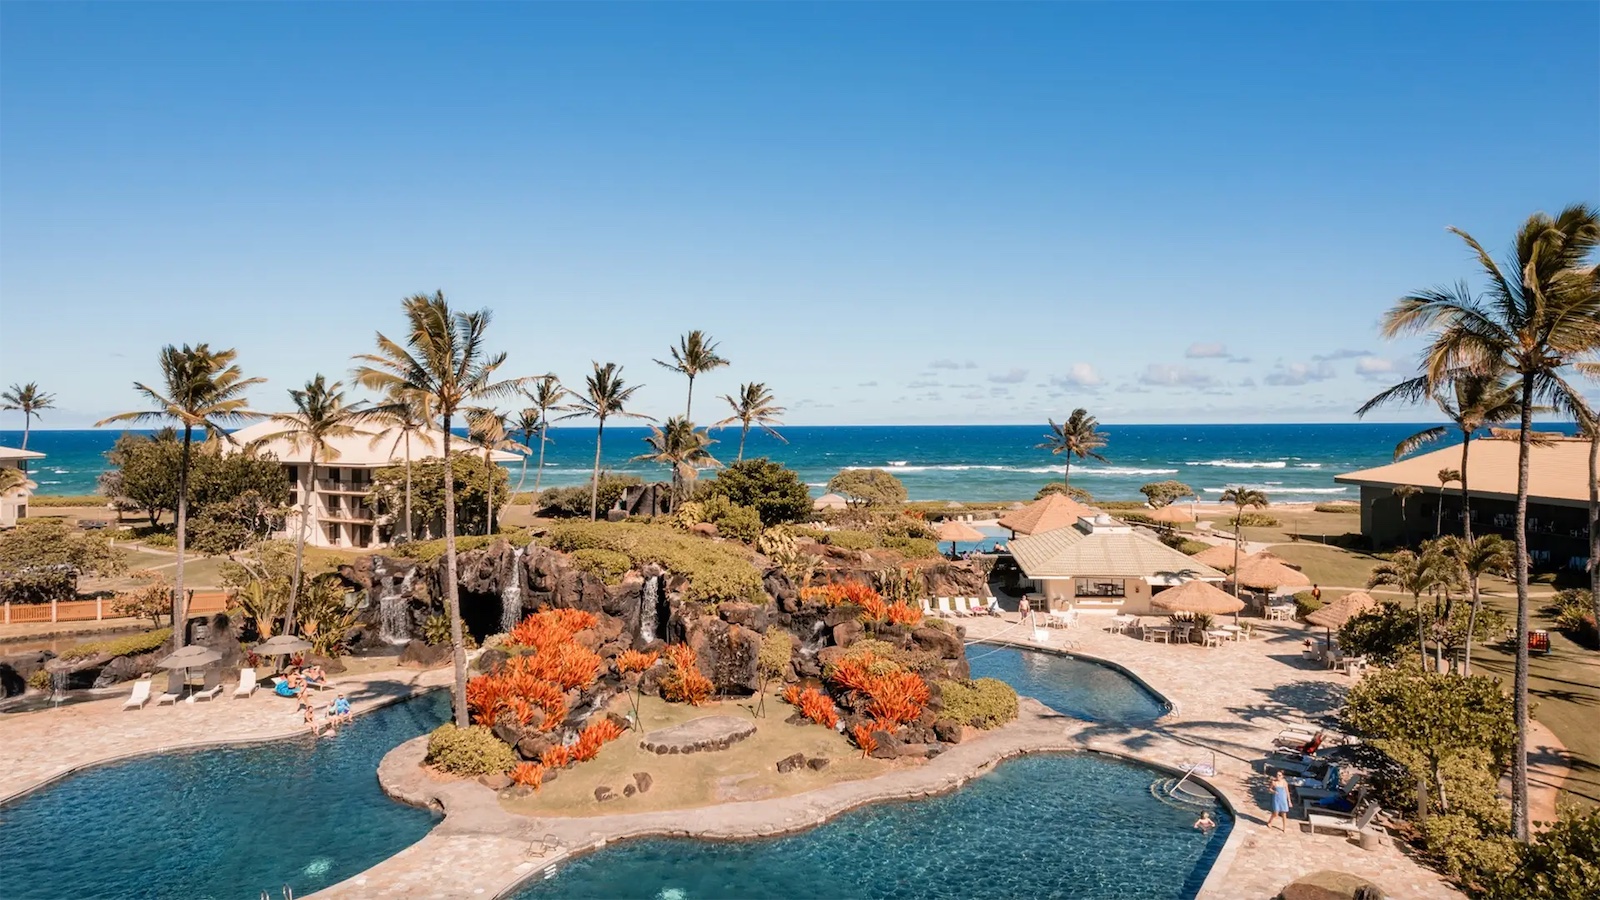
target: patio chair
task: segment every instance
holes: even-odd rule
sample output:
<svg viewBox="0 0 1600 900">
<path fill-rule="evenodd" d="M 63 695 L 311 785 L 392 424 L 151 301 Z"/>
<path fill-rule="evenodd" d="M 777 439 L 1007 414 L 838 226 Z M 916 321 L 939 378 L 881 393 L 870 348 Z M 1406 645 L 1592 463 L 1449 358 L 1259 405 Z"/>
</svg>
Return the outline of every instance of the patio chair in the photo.
<svg viewBox="0 0 1600 900">
<path fill-rule="evenodd" d="M 251 667 L 241 669 L 239 683 L 232 695 L 233 698 L 250 697 L 258 688 L 257 678 L 255 669 Z"/>
<path fill-rule="evenodd" d="M 203 700 L 212 700 L 222 692 L 221 673 L 220 669 L 214 669 L 206 672 L 203 689 L 190 695 L 188 702 L 193 703 Z"/>
<path fill-rule="evenodd" d="M 150 701 L 151 680 L 147 678 L 136 681 L 131 694 L 123 705 L 122 710 L 139 709 Z"/>
<path fill-rule="evenodd" d="M 159 696 L 157 700 L 157 706 L 165 704 L 175 704 L 182 695 L 185 687 L 185 674 L 180 670 L 174 670 L 169 675 L 167 688 L 166 692 Z"/>
<path fill-rule="evenodd" d="M 1376 802 L 1368 804 L 1363 811 L 1353 818 L 1346 818 L 1332 814 L 1313 812 L 1308 814 L 1311 834 L 1315 834 L 1319 828 L 1349 835 L 1362 833 L 1370 827 L 1382 831 L 1371 823 L 1381 809 Z"/>
<path fill-rule="evenodd" d="M 1362 809 L 1370 788 L 1362 778 L 1358 777 L 1351 780 L 1350 784 L 1343 790 L 1324 791 L 1307 789 L 1301 796 L 1301 801 L 1308 814 L 1314 811 L 1351 817 Z M 1341 796 L 1349 796 L 1352 802 L 1349 811 L 1336 810 L 1326 807 L 1319 807 L 1319 804 L 1330 802 Z"/>
</svg>

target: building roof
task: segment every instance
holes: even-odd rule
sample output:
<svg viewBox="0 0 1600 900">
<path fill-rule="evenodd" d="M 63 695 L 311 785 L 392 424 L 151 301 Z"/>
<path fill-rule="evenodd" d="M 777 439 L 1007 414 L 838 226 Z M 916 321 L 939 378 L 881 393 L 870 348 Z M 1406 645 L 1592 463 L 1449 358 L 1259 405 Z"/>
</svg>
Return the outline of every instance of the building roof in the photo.
<svg viewBox="0 0 1600 900">
<path fill-rule="evenodd" d="M 1590 441 L 1582 438 L 1547 436 L 1545 443 L 1530 446 L 1530 500 L 1566 505 L 1587 505 L 1589 493 L 1588 459 Z M 1473 440 L 1468 457 L 1467 483 L 1472 495 L 1515 500 L 1518 474 L 1518 444 L 1513 431 L 1510 437 L 1481 437 Z M 1334 476 L 1337 483 L 1391 488 L 1403 484 L 1414 485 L 1425 492 L 1440 493 L 1438 473 L 1443 468 L 1460 468 L 1461 447 L 1451 446 L 1382 466 Z M 1446 490 L 1451 493 L 1459 492 L 1460 484 L 1454 481 Z"/>
<path fill-rule="evenodd" d="M 1028 578 L 1113 577 L 1144 578 L 1153 582 L 1174 584 L 1194 579 L 1222 580 L 1223 574 L 1148 536 L 1119 524 L 1111 528 L 1096 528 L 1092 521 L 1014 539 L 1009 544 L 1010 551 Z"/>
<path fill-rule="evenodd" d="M 44 458 L 45 454 L 39 452 L 23 450 L 15 448 L 0 446 L 0 461 L 9 460 L 27 460 Z"/>
<path fill-rule="evenodd" d="M 1243 609 L 1244 602 L 1209 583 L 1199 580 L 1192 580 L 1154 594 L 1150 602 L 1153 608 L 1212 615 L 1236 613 Z"/>
<path fill-rule="evenodd" d="M 847 507 L 848 503 L 846 499 L 841 495 L 834 493 L 827 493 L 815 499 L 813 506 L 816 510 L 830 509 L 843 509 Z"/>
<path fill-rule="evenodd" d="M 378 467 L 402 463 L 405 458 L 404 440 L 396 444 L 396 436 L 387 436 L 374 443 L 374 439 L 385 431 L 382 426 L 369 423 L 354 424 L 355 434 L 329 439 L 328 445 L 338 453 L 330 458 L 319 452 L 318 465 L 362 467 Z M 281 462 L 295 464 L 309 463 L 310 458 L 309 448 L 303 445 L 296 448 L 285 438 L 277 438 L 257 445 L 260 452 L 270 452 Z M 412 436 L 410 457 L 414 460 L 440 456 L 442 448 L 442 431 L 429 431 L 426 441 L 422 436 Z M 250 444 L 283 429 L 283 424 L 266 420 L 233 432 L 232 436 L 239 445 Z M 482 450 L 479 445 L 458 435 L 451 435 L 451 450 Z M 504 451 L 493 451 L 491 458 L 498 463 L 520 460 L 520 456 Z"/>
<path fill-rule="evenodd" d="M 997 523 L 1019 535 L 1032 535 L 1073 526 L 1082 518 L 1092 518 L 1098 511 L 1064 495 L 1059 493 L 1048 495 L 1044 498 L 1000 518 Z"/>
</svg>

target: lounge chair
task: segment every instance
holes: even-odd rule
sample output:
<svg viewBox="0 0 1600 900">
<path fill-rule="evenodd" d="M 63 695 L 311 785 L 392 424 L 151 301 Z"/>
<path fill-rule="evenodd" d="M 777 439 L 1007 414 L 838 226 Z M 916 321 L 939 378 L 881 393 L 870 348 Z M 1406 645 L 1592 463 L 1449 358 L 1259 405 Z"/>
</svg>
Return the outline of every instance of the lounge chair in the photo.
<svg viewBox="0 0 1600 900">
<path fill-rule="evenodd" d="M 206 673 L 203 688 L 190 695 L 187 702 L 193 703 L 203 700 L 212 700 L 222 692 L 221 673 L 220 669 L 213 669 Z"/>
<path fill-rule="evenodd" d="M 1319 828 L 1325 829 L 1345 834 L 1359 834 L 1371 827 L 1377 829 L 1372 823 L 1380 808 L 1376 802 L 1367 804 L 1365 809 L 1354 818 L 1346 818 L 1332 814 L 1312 812 L 1308 816 L 1311 833 L 1315 834 Z"/>
<path fill-rule="evenodd" d="M 252 695 L 258 687 L 256 672 L 254 668 L 246 667 L 241 669 L 239 683 L 232 695 L 233 698 L 248 697 Z"/>
<path fill-rule="evenodd" d="M 1361 813 L 1365 808 L 1369 786 L 1363 783 L 1356 786 L 1349 794 L 1351 804 L 1349 809 L 1336 809 L 1327 804 L 1335 800 L 1338 795 L 1318 798 L 1307 798 L 1302 800 L 1303 813 L 1308 818 L 1313 813 L 1352 819 Z"/>
<path fill-rule="evenodd" d="M 136 681 L 131 694 L 122 707 L 123 710 L 140 708 L 150 701 L 151 680 L 147 678 Z"/>
<path fill-rule="evenodd" d="M 174 670 L 169 676 L 166 692 L 157 698 L 157 705 L 174 704 L 181 698 L 185 685 L 185 675 L 179 670 Z"/>
</svg>

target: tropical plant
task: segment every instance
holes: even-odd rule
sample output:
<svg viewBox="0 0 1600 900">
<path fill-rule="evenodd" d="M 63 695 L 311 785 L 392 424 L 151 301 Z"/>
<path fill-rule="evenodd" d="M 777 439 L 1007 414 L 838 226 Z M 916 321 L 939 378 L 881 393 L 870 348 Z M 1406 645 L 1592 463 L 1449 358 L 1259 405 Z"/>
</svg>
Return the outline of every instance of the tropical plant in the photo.
<svg viewBox="0 0 1600 900">
<path fill-rule="evenodd" d="M 671 361 L 655 360 L 658 365 L 688 377 L 688 391 L 684 419 L 690 419 L 692 411 L 692 396 L 694 380 L 699 374 L 729 365 L 729 361 L 717 354 L 717 343 L 701 330 L 692 330 L 681 337 L 678 345 L 669 349 Z"/>
<path fill-rule="evenodd" d="M 787 441 L 773 426 L 781 423 L 778 419 L 785 411 L 785 407 L 777 406 L 765 383 L 746 383 L 741 385 L 737 396 L 724 395 L 720 398 L 727 402 L 734 414 L 716 423 L 713 427 L 722 428 L 737 422 L 742 426 L 736 462 L 741 461 L 748 433 L 752 425 L 756 425 L 769 435 L 787 444 Z"/>
<path fill-rule="evenodd" d="M 522 455 L 525 469 L 526 458 L 532 452 L 527 445 L 512 440 L 513 427 L 508 414 L 485 408 L 474 408 L 466 411 L 470 437 L 479 444 L 483 452 L 483 461 L 486 466 L 495 467 L 493 452 L 509 452 Z M 495 534 L 496 512 L 498 506 L 491 497 L 486 508 L 486 534 Z"/>
<path fill-rule="evenodd" d="M 384 401 L 368 410 L 367 417 L 383 426 L 368 445 L 374 447 L 393 436 L 389 452 L 391 459 L 395 450 L 403 447 L 404 490 L 403 500 L 404 541 L 414 540 L 414 522 L 412 506 L 412 442 L 413 438 L 430 450 L 436 445 L 433 435 L 433 417 L 428 407 L 428 398 L 424 395 L 411 394 L 399 386 L 390 387 Z"/>
<path fill-rule="evenodd" d="M 413 462 L 409 470 L 401 465 L 383 467 L 374 471 L 366 501 L 375 509 L 394 510 L 400 508 L 409 473 L 412 488 L 412 514 L 416 531 L 412 536 L 420 542 L 427 538 L 442 538 L 445 504 L 446 462 L 441 456 L 429 456 Z M 487 511 L 501 507 L 510 500 L 509 474 L 506 469 L 474 452 L 455 450 L 448 468 L 452 487 L 456 535 L 488 535 Z M 427 551 L 408 546 L 404 551 L 408 556 Z"/>
<path fill-rule="evenodd" d="M 0 468 L 0 496 L 21 488 L 33 489 L 36 485 L 30 481 L 22 469 Z"/>
<path fill-rule="evenodd" d="M 1427 668 L 1426 635 L 1426 617 L 1423 612 L 1421 598 L 1449 581 L 1454 571 L 1452 562 L 1430 548 L 1421 553 L 1406 550 L 1396 551 L 1390 558 L 1375 565 L 1367 581 L 1367 588 L 1387 585 L 1396 587 L 1412 596 L 1417 610 L 1417 638 L 1421 667 Z"/>
<path fill-rule="evenodd" d="M 1600 413 L 1580 422 L 1581 433 L 1589 439 L 1588 465 L 1589 487 L 1588 518 L 1590 546 L 1588 569 L 1591 581 L 1590 596 L 1593 607 L 1593 620 L 1600 628 Z"/>
<path fill-rule="evenodd" d="M 536 431 L 539 442 L 539 452 L 535 478 L 534 493 L 539 494 L 542 477 L 546 445 L 551 442 L 548 432 L 551 422 L 573 417 L 576 413 L 567 412 L 572 408 L 562 402 L 572 395 L 552 373 L 534 378 L 531 387 L 523 387 L 522 394 L 532 405 L 519 414 L 517 430 L 524 438 L 523 443 L 531 447 Z M 522 475 L 525 479 L 528 456 L 524 455 Z M 522 491 L 523 480 L 519 478 L 517 490 Z M 551 416 L 556 412 L 564 412 L 564 415 Z"/>
<path fill-rule="evenodd" d="M 1464 370 L 1490 376 L 1500 373 L 1510 374 L 1519 396 L 1518 483 L 1515 518 L 1517 610 L 1516 651 L 1513 691 L 1518 738 L 1512 770 L 1512 836 L 1526 842 L 1530 833 L 1528 797 L 1529 559 L 1527 544 L 1527 512 L 1532 416 L 1539 405 L 1582 421 L 1591 413 L 1578 390 L 1563 377 L 1562 370 L 1570 364 L 1591 361 L 1600 346 L 1600 268 L 1590 260 L 1600 242 L 1600 215 L 1584 205 L 1572 205 L 1553 218 L 1541 212 L 1530 217 L 1517 232 L 1508 264 L 1502 268 L 1472 235 L 1451 228 L 1474 253 L 1487 283 L 1485 293 L 1475 297 L 1466 285 L 1428 290 L 1401 298 L 1385 317 L 1382 330 L 1390 337 L 1418 334 L 1431 335 L 1420 366 L 1431 387 L 1443 385 L 1453 371 Z"/>
<path fill-rule="evenodd" d="M 1396 485 L 1392 490 L 1392 494 L 1399 500 L 1403 533 L 1405 542 L 1409 547 L 1411 543 L 1411 530 L 1407 513 L 1409 500 L 1422 492 L 1420 488 L 1410 484 Z"/>
<path fill-rule="evenodd" d="M 1166 480 L 1158 482 L 1148 483 L 1140 487 L 1140 491 L 1148 498 L 1149 504 L 1152 508 L 1163 508 L 1184 497 L 1195 497 L 1195 491 L 1185 483 L 1174 480 Z"/>
<path fill-rule="evenodd" d="M 1442 537 L 1442 521 L 1444 505 L 1443 500 L 1445 490 L 1449 483 L 1461 480 L 1462 476 L 1459 470 L 1447 467 L 1439 469 L 1437 476 L 1440 483 L 1440 498 L 1436 508 L 1436 524 L 1435 539 Z"/>
<path fill-rule="evenodd" d="M 353 603 L 347 603 L 347 591 L 338 574 L 327 573 L 307 581 L 303 592 L 302 625 L 303 635 L 313 644 L 312 653 L 337 659 L 344 652 L 349 631 L 356 623 L 359 611 Z"/>
<path fill-rule="evenodd" d="M 1236 508 L 1234 531 L 1234 552 L 1233 571 L 1237 572 L 1242 547 L 1245 521 L 1244 507 L 1265 508 L 1271 504 L 1267 495 L 1260 490 L 1238 486 L 1226 488 L 1220 496 L 1220 502 L 1233 504 Z M 1237 598 L 1240 588 L 1237 578 L 1233 578 L 1233 589 Z"/>
<path fill-rule="evenodd" d="M 1471 675 L 1471 646 L 1477 631 L 1477 622 L 1481 607 L 1480 582 L 1484 575 L 1510 576 L 1515 564 L 1513 544 L 1498 535 L 1487 535 L 1472 539 L 1452 535 L 1437 540 L 1434 545 L 1436 550 L 1457 567 L 1459 577 L 1465 580 L 1470 592 L 1470 610 L 1466 633 L 1462 674 Z"/>
<path fill-rule="evenodd" d="M 827 487 L 828 491 L 842 495 L 851 505 L 873 507 L 895 507 L 906 502 L 908 495 L 903 483 L 890 473 L 877 469 L 852 469 L 844 469 L 830 481 Z"/>
<path fill-rule="evenodd" d="M 722 496 L 735 505 L 756 509 L 765 528 L 805 521 L 813 514 L 813 502 L 805 483 L 795 471 L 763 457 L 736 462 L 721 469 L 714 479 L 705 484 L 696 495 L 701 497 Z"/>
<path fill-rule="evenodd" d="M 700 468 L 721 465 L 706 449 L 714 442 L 704 430 L 695 429 L 693 423 L 684 418 L 675 416 L 668 418 L 662 426 L 651 426 L 651 434 L 643 439 L 651 447 L 651 452 L 634 457 L 633 461 L 648 461 L 667 465 L 671 473 L 671 485 L 672 497 L 675 504 L 688 496 L 687 486 L 696 479 Z"/>
<path fill-rule="evenodd" d="M 1063 455 L 1063 485 L 1070 484 L 1070 466 L 1074 456 L 1081 460 L 1094 459 L 1103 462 L 1107 460 L 1098 451 L 1107 445 L 1107 435 L 1097 430 L 1100 423 L 1083 408 L 1077 408 L 1059 425 L 1051 418 L 1045 441 L 1036 445 L 1036 449 L 1048 449 L 1055 455 Z"/>
<path fill-rule="evenodd" d="M 96 427 L 117 422 L 177 422 L 183 430 L 178 473 L 176 525 L 176 564 L 172 605 L 176 650 L 185 644 L 184 589 L 189 480 L 194 430 L 201 429 L 208 438 L 234 442 L 227 428 L 261 415 L 249 409 L 244 394 L 249 387 L 264 382 L 263 378 L 245 378 L 235 362 L 237 353 L 231 349 L 213 351 L 205 344 L 163 347 L 159 357 L 161 380 L 159 389 L 135 381 L 133 388 L 156 408 L 122 413 L 97 422 Z"/>
<path fill-rule="evenodd" d="M 21 449 L 26 451 L 31 429 L 31 419 L 40 418 L 39 411 L 54 408 L 54 395 L 40 390 L 37 382 L 30 382 L 24 385 L 13 384 L 6 392 L 0 392 L 0 409 L 20 411 L 23 415 L 24 425 Z M 26 460 L 22 460 L 22 471 L 26 473 Z"/>
<path fill-rule="evenodd" d="M 403 343 L 377 334 L 377 353 L 357 355 L 354 375 L 359 385 L 389 396 L 401 396 L 425 405 L 429 414 L 440 417 L 445 474 L 445 510 L 446 569 L 444 575 L 445 605 L 450 621 L 455 669 L 454 708 L 456 725 L 467 726 L 465 646 L 462 639 L 457 577 L 453 462 L 450 451 L 452 419 L 478 403 L 507 396 L 520 387 L 521 379 L 495 380 L 496 370 L 506 361 L 503 353 L 490 355 L 483 345 L 491 317 L 487 309 L 471 313 L 453 311 L 441 291 L 431 295 L 414 295 L 402 303 L 408 326 Z"/>
<path fill-rule="evenodd" d="M 600 483 L 600 465 L 604 427 L 607 419 L 612 417 L 650 420 L 649 416 L 628 411 L 626 407 L 641 385 L 627 386 L 621 376 L 622 368 L 614 363 L 600 364 L 594 361 L 592 374 L 586 377 L 586 391 L 575 400 L 572 409 L 597 420 L 596 448 L 591 483 L 590 518 L 592 522 L 598 518 L 598 499 Z"/>
</svg>

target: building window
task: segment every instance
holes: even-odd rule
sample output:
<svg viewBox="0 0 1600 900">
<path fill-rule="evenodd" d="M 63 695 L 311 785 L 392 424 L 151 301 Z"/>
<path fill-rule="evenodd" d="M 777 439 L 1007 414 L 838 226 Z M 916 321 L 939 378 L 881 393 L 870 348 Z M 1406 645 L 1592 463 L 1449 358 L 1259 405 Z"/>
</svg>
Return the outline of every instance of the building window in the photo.
<svg viewBox="0 0 1600 900">
<path fill-rule="evenodd" d="M 1082 598 L 1094 598 L 1098 597 L 1119 598 L 1126 596 L 1126 583 L 1124 579 L 1100 578 L 1081 578 L 1075 580 L 1075 596 Z"/>
<path fill-rule="evenodd" d="M 298 474 L 298 467 L 294 465 L 288 465 L 284 467 L 287 475 L 287 480 L 292 484 L 297 483 L 299 479 Z"/>
</svg>

